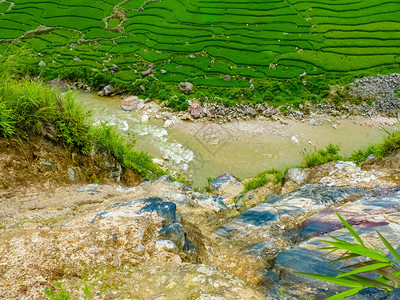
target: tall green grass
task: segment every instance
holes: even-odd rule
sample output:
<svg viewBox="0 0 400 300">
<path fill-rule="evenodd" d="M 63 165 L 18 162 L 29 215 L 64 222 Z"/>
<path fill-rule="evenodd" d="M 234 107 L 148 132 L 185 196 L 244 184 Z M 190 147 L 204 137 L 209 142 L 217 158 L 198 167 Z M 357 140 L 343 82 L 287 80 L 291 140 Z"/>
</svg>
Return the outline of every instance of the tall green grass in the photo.
<svg viewBox="0 0 400 300">
<path fill-rule="evenodd" d="M 95 146 L 104 149 L 116 158 L 124 168 L 135 169 L 142 177 L 154 178 L 167 173 L 153 163 L 151 158 L 145 153 L 134 150 L 134 144 L 118 133 L 110 126 L 103 124 L 99 127 L 92 127 L 90 119 L 90 114 L 79 104 L 75 101 L 73 93 L 69 92 L 61 94 L 59 90 L 52 88 L 41 82 L 34 81 L 28 78 L 24 78 L 21 73 L 16 72 L 21 61 L 26 53 L 21 52 L 19 56 L 11 56 L 0 61 L 0 136 L 5 138 L 16 137 L 27 140 L 34 135 L 51 136 L 60 143 L 73 150 L 77 150 L 84 154 L 89 154 Z"/>
</svg>

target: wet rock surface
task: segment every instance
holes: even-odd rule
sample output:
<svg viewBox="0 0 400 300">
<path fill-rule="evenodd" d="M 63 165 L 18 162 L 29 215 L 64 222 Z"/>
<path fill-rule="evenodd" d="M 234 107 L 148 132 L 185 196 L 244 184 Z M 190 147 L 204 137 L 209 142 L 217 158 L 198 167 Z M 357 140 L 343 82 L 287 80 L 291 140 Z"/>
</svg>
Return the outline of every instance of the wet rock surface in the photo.
<svg viewBox="0 0 400 300">
<path fill-rule="evenodd" d="M 169 175 L 131 187 L 93 184 L 56 189 L 51 195 L 38 192 L 8 199 L 0 197 L 0 294 L 6 299 L 43 298 L 45 289 L 61 280 L 73 299 L 79 298 L 86 284 L 99 299 L 136 299 L 286 299 L 322 299 L 347 289 L 300 275 L 302 271 L 336 276 L 336 265 L 329 263 L 336 255 L 326 255 L 321 239 L 328 239 L 332 236 L 348 240 L 352 238 L 337 218 L 335 211 L 339 212 L 355 229 L 366 242 L 382 246 L 375 230 L 380 231 L 396 248 L 400 250 L 400 186 L 393 184 L 389 187 L 361 189 L 362 181 L 341 186 L 340 177 L 351 177 L 356 168 L 350 164 L 339 163 L 322 166 L 315 170 L 292 170 L 285 179 L 301 186 L 283 195 L 267 186 L 244 194 L 248 200 L 257 199 L 255 206 L 244 211 L 244 206 L 229 204 L 232 200 L 216 194 L 226 182 L 237 183 L 237 178 L 227 173 L 215 182 L 215 193 L 201 193 L 182 183 L 173 181 Z M 383 165 L 398 169 L 395 153 L 388 161 L 382 160 Z M 359 296 L 372 297 L 379 292 L 369 290 Z M 52 164 L 47 160 L 40 165 L 46 169 L 53 169 Z M 319 182 L 334 170 L 325 184 Z M 371 161 L 367 168 L 376 168 L 376 162 Z M 312 180 L 313 175 L 318 183 L 301 184 Z M 395 292 L 384 296 L 395 299 Z M 358 176 L 370 176 L 366 173 Z"/>
</svg>

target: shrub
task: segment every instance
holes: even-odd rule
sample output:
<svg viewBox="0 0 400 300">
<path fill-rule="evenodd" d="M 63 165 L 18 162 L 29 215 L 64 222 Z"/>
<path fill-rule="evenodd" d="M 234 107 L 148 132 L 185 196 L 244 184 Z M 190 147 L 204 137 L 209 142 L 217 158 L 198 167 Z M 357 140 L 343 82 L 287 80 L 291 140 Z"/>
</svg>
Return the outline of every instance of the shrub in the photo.
<svg viewBox="0 0 400 300">
<path fill-rule="evenodd" d="M 317 166 L 333 161 L 337 161 L 341 159 L 341 156 L 339 155 L 340 147 L 341 146 L 330 144 L 324 149 L 317 150 L 315 151 L 311 151 L 309 152 L 305 150 L 301 152 L 303 156 L 303 163 L 304 167 L 313 167 Z"/>
<path fill-rule="evenodd" d="M 157 177 L 166 174 L 166 172 L 154 164 L 150 156 L 143 152 L 138 152 L 133 149 L 134 145 L 134 140 L 125 138 L 124 136 L 116 132 L 114 128 L 103 122 L 100 127 L 94 130 L 97 141 L 97 145 L 107 151 L 115 157 L 117 161 L 119 161 L 122 167 L 130 169 L 135 169 L 141 176 L 151 178 Z"/>
<path fill-rule="evenodd" d="M 244 182 L 245 187 L 244 192 L 248 192 L 249 191 L 265 185 L 271 182 L 275 184 L 282 184 L 285 172 L 280 170 L 275 169 L 271 169 L 260 173 L 245 183 Z M 273 175 L 271 176 L 266 176 L 268 175 Z"/>
<path fill-rule="evenodd" d="M 349 159 L 359 164 L 365 161 L 370 155 L 374 155 L 377 158 L 381 158 L 390 154 L 399 149 L 400 149 L 400 131 L 396 131 L 391 133 L 387 131 L 384 131 L 388 134 L 382 143 L 374 145 L 370 145 L 364 149 L 353 152 Z"/>
</svg>

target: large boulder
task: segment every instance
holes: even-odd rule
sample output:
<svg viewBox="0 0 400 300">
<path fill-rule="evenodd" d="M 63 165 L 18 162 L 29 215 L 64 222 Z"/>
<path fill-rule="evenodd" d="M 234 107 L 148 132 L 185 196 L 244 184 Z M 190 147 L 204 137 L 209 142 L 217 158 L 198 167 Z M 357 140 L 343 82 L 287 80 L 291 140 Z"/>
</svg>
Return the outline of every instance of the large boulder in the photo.
<svg viewBox="0 0 400 300">
<path fill-rule="evenodd" d="M 122 109 L 126 111 L 139 110 L 143 108 L 144 106 L 144 100 L 142 99 L 140 99 L 136 96 L 130 96 L 126 98 L 125 98 L 120 105 Z"/>
<path fill-rule="evenodd" d="M 200 118 L 202 113 L 202 109 L 201 105 L 197 102 L 192 102 L 189 107 L 189 109 L 191 116 L 195 119 L 196 119 Z"/>
<path fill-rule="evenodd" d="M 114 91 L 114 89 L 112 85 L 106 85 L 102 90 L 98 92 L 98 95 L 101 96 L 107 96 L 111 95 Z"/>
<path fill-rule="evenodd" d="M 244 191 L 244 184 L 234 176 L 233 175 L 228 173 L 224 173 L 213 180 L 211 181 L 210 186 L 211 191 L 218 196 L 224 197 L 227 198 L 231 198 L 231 199 L 237 196 Z"/>
<path fill-rule="evenodd" d="M 190 94 L 194 93 L 194 87 L 192 83 L 190 82 L 180 82 L 178 87 L 180 91 L 186 94 Z"/>
</svg>

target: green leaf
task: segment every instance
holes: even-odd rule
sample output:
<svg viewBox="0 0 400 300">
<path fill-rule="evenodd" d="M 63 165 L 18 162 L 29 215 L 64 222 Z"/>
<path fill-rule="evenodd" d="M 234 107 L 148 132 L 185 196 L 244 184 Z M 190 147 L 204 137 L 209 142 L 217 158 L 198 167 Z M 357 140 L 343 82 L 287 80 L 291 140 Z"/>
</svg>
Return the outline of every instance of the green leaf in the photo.
<svg viewBox="0 0 400 300">
<path fill-rule="evenodd" d="M 341 217 L 339 213 L 335 211 L 336 214 L 343 224 L 347 229 L 353 236 L 361 245 L 364 245 L 364 243 L 361 238 L 357 233 L 347 221 Z"/>
<path fill-rule="evenodd" d="M 400 278 L 398 276 L 394 276 L 393 274 L 388 272 L 384 270 L 377 270 L 376 272 L 380 275 L 397 284 L 400 284 Z"/>
<path fill-rule="evenodd" d="M 379 280 L 380 278 L 376 280 L 375 280 L 358 275 L 350 275 L 349 277 L 355 280 L 361 284 L 365 287 L 374 287 L 383 289 L 388 290 L 392 290 L 393 288 L 393 287 Z"/>
<path fill-rule="evenodd" d="M 347 297 L 357 294 L 362 288 L 355 288 L 348 290 L 344 292 L 337 294 L 325 299 L 326 300 L 341 300 Z"/>
<path fill-rule="evenodd" d="M 380 262 L 375 260 L 374 260 L 370 260 L 368 261 L 360 262 L 352 265 L 341 267 L 343 269 L 353 268 L 357 268 L 370 265 L 375 264 Z"/>
<path fill-rule="evenodd" d="M 400 255 L 392 246 L 382 234 L 378 231 L 377 232 L 380 238 L 396 261 L 399 266 L 400 264 Z"/>
<path fill-rule="evenodd" d="M 356 288 L 363 288 L 363 285 L 356 280 L 352 279 L 343 278 L 339 278 L 332 276 L 323 275 L 307 273 L 303 273 L 299 272 L 299 274 L 300 274 L 313 278 L 321 280 L 339 285 L 344 286 Z"/>
<path fill-rule="evenodd" d="M 343 277 L 355 274 L 367 272 L 380 269 L 388 266 L 392 264 L 390 263 L 375 263 L 377 264 L 368 265 L 361 267 L 345 273 L 339 275 L 336 277 Z"/>
<path fill-rule="evenodd" d="M 362 245 L 349 243 L 343 243 L 328 241 L 324 240 L 323 242 L 327 243 L 333 246 L 337 246 L 339 248 L 343 250 L 346 250 L 352 253 L 354 253 L 377 260 L 381 262 L 390 262 L 390 259 L 383 255 L 381 255 L 377 253 L 371 249 L 366 247 Z"/>
</svg>

